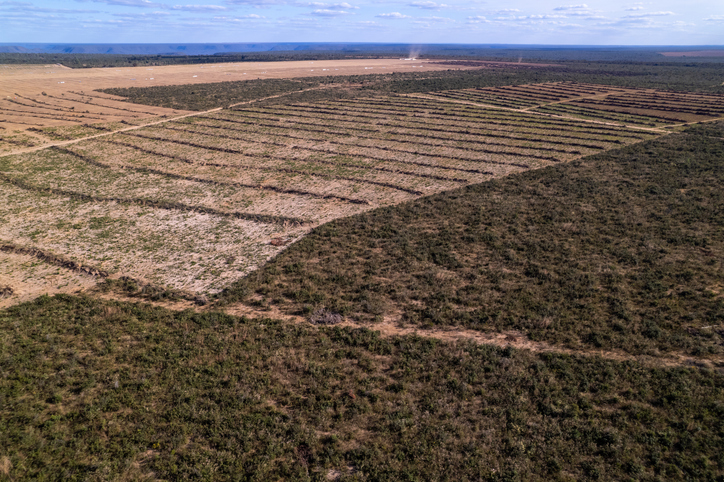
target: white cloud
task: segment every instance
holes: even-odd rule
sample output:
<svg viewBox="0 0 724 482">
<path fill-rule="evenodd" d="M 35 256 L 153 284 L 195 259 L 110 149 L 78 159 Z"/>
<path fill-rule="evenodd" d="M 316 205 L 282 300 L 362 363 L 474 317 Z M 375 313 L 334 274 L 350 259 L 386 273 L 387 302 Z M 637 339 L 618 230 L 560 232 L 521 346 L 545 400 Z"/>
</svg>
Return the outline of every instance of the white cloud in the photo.
<svg viewBox="0 0 724 482">
<path fill-rule="evenodd" d="M 432 1 L 415 1 L 408 4 L 410 6 L 419 8 L 423 9 L 438 10 L 442 8 L 446 8 L 450 6 L 443 4 L 438 4 Z"/>
<path fill-rule="evenodd" d="M 327 17 L 345 15 L 349 14 L 351 13 L 343 10 L 320 9 L 319 9 L 312 11 L 312 15 L 321 16 L 325 16 Z"/>
<path fill-rule="evenodd" d="M 101 13 L 97 10 L 79 9 L 68 9 L 50 8 L 36 7 L 31 4 L 22 2 L 0 2 L 0 7 L 9 7 L 3 9 L 3 12 L 23 12 L 54 13 L 66 13 L 70 14 L 87 13 Z"/>
<path fill-rule="evenodd" d="M 410 16 L 404 15 L 398 12 L 392 12 L 390 13 L 385 13 L 376 15 L 376 17 L 382 18 L 397 19 L 402 19 L 411 18 Z"/>
<path fill-rule="evenodd" d="M 625 8 L 625 11 L 639 11 L 644 9 L 644 7 L 639 5 L 637 6 L 632 6 Z"/>
<path fill-rule="evenodd" d="M 468 17 L 467 18 L 467 23 L 471 24 L 488 23 L 492 23 L 484 16 L 470 16 Z"/>
<path fill-rule="evenodd" d="M 569 18 L 565 15 L 528 15 L 526 16 L 517 16 L 497 17 L 496 20 L 513 21 L 543 20 L 560 19 Z"/>
<path fill-rule="evenodd" d="M 717 22 L 724 21 L 724 15 L 712 15 L 703 19 L 706 21 Z"/>
<path fill-rule="evenodd" d="M 345 10 L 356 9 L 360 8 L 345 2 L 343 3 L 333 3 L 311 2 L 298 2 L 294 5 L 302 7 L 309 7 L 325 9 L 333 10 L 334 9 Z"/>
<path fill-rule="evenodd" d="M 587 4 L 580 4 L 576 5 L 567 5 L 559 6 L 554 8 L 555 11 L 561 11 L 574 10 L 587 9 L 589 8 Z"/>
<path fill-rule="evenodd" d="M 83 2 L 90 1 L 97 3 L 104 3 L 108 5 L 121 6 L 131 7 L 154 8 L 168 8 L 166 4 L 155 3 L 148 0 L 78 0 Z"/>
<path fill-rule="evenodd" d="M 242 15 L 233 17 L 219 16 L 213 18 L 213 20 L 217 21 L 236 22 L 240 22 L 248 20 L 264 19 L 266 17 L 255 14 L 249 14 L 247 15 Z"/>
<path fill-rule="evenodd" d="M 225 11 L 229 9 L 223 6 L 213 5 L 176 5 L 170 8 L 174 10 L 182 11 L 199 12 L 214 12 Z"/>
<path fill-rule="evenodd" d="M 429 17 L 420 17 L 419 20 L 427 22 L 454 22 L 454 20 L 450 18 L 442 17 L 433 16 Z"/>
<path fill-rule="evenodd" d="M 145 13 L 116 13 L 111 15 L 122 18 L 139 19 L 152 18 L 154 19 L 160 16 L 168 16 L 172 14 L 164 11 L 155 11 L 149 13 L 143 12 Z"/>
<path fill-rule="evenodd" d="M 287 0 L 226 0 L 225 4 L 226 3 L 232 5 L 248 5 L 256 7 L 262 7 L 274 5 L 283 5 L 288 3 Z"/>
<path fill-rule="evenodd" d="M 651 12 L 636 14 L 630 14 L 623 17 L 624 18 L 636 19 L 639 18 L 644 18 L 660 16 L 666 16 L 675 15 L 673 12 L 669 11 L 661 11 L 657 12 Z"/>
</svg>

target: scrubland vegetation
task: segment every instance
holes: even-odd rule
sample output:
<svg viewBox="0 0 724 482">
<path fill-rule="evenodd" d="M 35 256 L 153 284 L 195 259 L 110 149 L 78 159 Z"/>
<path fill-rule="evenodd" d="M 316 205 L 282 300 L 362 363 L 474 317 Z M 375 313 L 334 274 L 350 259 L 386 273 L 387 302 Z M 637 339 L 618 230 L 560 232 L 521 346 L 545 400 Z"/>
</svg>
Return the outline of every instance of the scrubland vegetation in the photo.
<svg viewBox="0 0 724 482">
<path fill-rule="evenodd" d="M 720 164 L 724 150 L 724 131 L 698 126 L 681 133 L 592 156 L 571 163 L 528 172 L 340 220 L 322 226 L 253 275 L 237 283 L 223 295 L 226 302 L 253 297 L 260 306 L 277 305 L 297 314 L 310 313 L 318 304 L 356 319 L 372 321 L 392 314 L 422 326 L 450 325 L 485 330 L 517 329 L 534 339 L 566 346 L 617 349 L 639 354 L 679 351 L 698 356 L 721 355 L 724 323 L 722 209 L 721 189 L 724 181 Z"/>
<path fill-rule="evenodd" d="M 723 395 L 724 379 L 720 371 L 696 368 L 653 368 L 636 363 L 503 349 L 474 343 L 452 345 L 421 337 L 382 338 L 371 330 L 288 324 L 270 319 L 241 319 L 217 313 L 199 314 L 65 296 L 41 299 L 0 313 L 1 370 L 0 449 L 5 476 L 16 479 L 107 480 L 111 479 L 224 480 L 236 479 L 341 480 L 583 480 L 715 480 L 722 475 Z"/>
<path fill-rule="evenodd" d="M 0 159 L 0 301 L 16 295 L 8 282 L 73 283 L 99 278 L 106 281 L 80 296 L 46 296 L 0 311 L 0 480 L 719 480 L 724 476 L 724 194 L 724 134 L 722 89 L 708 84 L 721 67 L 701 63 L 696 77 L 689 66 L 618 65 L 619 73 L 582 63 L 575 67 L 517 68 L 176 86 L 75 95 L 74 99 L 20 99 L 10 108 L 80 124 L 44 126 L 40 135 L 72 143 Z M 160 107 L 211 112 L 144 125 Z M 201 306 L 179 312 L 142 301 L 191 299 Z M 99 123 L 81 125 L 74 105 L 86 101 Z M 475 334 L 509 335 L 510 345 L 481 343 Z M 440 334 L 458 333 L 457 342 Z"/>
</svg>

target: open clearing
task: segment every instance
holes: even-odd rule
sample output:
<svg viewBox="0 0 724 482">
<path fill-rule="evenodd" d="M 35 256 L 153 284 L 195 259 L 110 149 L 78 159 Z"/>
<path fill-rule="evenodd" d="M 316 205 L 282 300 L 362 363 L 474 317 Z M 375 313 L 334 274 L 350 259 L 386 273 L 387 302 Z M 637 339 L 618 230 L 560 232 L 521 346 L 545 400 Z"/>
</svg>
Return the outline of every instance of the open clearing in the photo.
<svg viewBox="0 0 724 482">
<path fill-rule="evenodd" d="M 662 135 L 667 127 L 698 120 L 710 120 L 724 113 L 723 97 L 703 94 L 678 94 L 564 82 L 438 92 L 422 95 L 391 95 L 307 102 L 278 100 L 274 103 L 241 102 L 226 108 L 195 113 L 123 102 L 121 98 L 96 92 L 81 94 L 46 78 L 27 85 L 46 94 L 8 97 L 5 104 L 34 112 L 25 120 L 54 115 L 59 126 L 32 131 L 56 137 L 49 147 L 18 147 L 0 159 L 2 194 L 0 241 L 66 258 L 116 278 L 124 277 L 189 294 L 218 292 L 255 269 L 316 226 L 338 218 L 531 169 L 568 161 Z M 375 60 L 314 62 L 278 63 L 162 67 L 154 71 L 154 83 L 173 83 L 205 67 L 205 82 L 244 71 L 251 76 L 283 77 L 335 70 L 359 73 L 374 63 L 375 68 L 410 69 L 411 61 Z M 141 74 L 127 69 L 69 71 L 58 66 L 48 78 L 84 78 L 84 89 L 137 84 L 125 77 Z M 100 125 L 70 125 L 84 100 L 96 110 L 95 117 L 116 121 Z M 6 90 L 14 85 L 12 75 L 4 81 Z M 25 70 L 17 69 L 15 82 L 19 82 Z"/>
<path fill-rule="evenodd" d="M 518 109 L 506 109 L 439 99 L 403 96 L 389 96 L 310 103 L 294 102 L 257 106 L 253 103 L 169 120 L 138 128 L 65 143 L 60 146 L 0 158 L 0 172 L 4 198 L 0 212 L 0 240 L 57 254 L 108 273 L 113 278 L 127 276 L 143 282 L 190 293 L 216 293 L 259 266 L 314 227 L 338 218 L 530 169 L 536 169 L 655 137 L 664 131 L 558 116 Z M 563 89 L 559 85 L 525 86 L 525 92 Z M 589 91 L 603 87 L 574 86 Z"/>
<path fill-rule="evenodd" d="M 257 79 L 270 79 L 433 70 L 445 70 L 450 67 L 424 61 L 410 61 L 386 59 L 358 60 L 223 63 L 225 64 L 119 68 L 70 69 L 57 64 L 33 66 L 0 65 L 0 154 L 22 147 L 38 146 L 57 140 L 76 138 L 121 127 L 120 122 L 135 124 L 158 117 L 178 115 L 184 113 L 178 110 L 124 103 L 121 98 L 97 92 L 98 88 L 141 87 L 233 81 Z"/>
</svg>

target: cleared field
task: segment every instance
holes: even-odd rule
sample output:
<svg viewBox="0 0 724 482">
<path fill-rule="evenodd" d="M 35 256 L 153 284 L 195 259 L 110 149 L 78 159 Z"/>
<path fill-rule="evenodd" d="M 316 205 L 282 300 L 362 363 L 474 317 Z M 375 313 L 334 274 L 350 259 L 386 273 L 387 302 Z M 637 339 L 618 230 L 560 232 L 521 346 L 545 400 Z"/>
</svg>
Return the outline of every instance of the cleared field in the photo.
<svg viewBox="0 0 724 482">
<path fill-rule="evenodd" d="M 106 131 L 118 129 L 119 123 L 134 125 L 160 118 L 185 114 L 185 110 L 123 102 L 123 98 L 101 92 L 97 89 L 201 84 L 258 79 L 283 79 L 297 77 L 311 77 L 433 70 L 444 70 L 450 67 L 422 61 L 413 62 L 395 59 L 227 63 L 211 65 L 184 65 L 153 67 L 70 69 L 60 65 L 0 65 L 0 154 Z"/>
<path fill-rule="evenodd" d="M 591 84 L 571 82 L 556 82 L 552 83 L 456 90 L 439 92 L 430 95 L 451 101 L 495 106 L 503 108 L 568 117 L 575 117 L 617 124 L 656 127 L 664 127 L 669 125 L 711 120 L 724 117 L 724 96 L 715 94 L 671 92 L 648 89 L 621 88 Z"/>
<path fill-rule="evenodd" d="M 207 112 L 132 129 L 89 138 L 34 152 L 0 158 L 0 179 L 5 199 L 0 208 L 0 239 L 18 246 L 52 253 L 108 273 L 111 278 L 125 276 L 175 290 L 215 293 L 252 271 L 317 225 L 338 218 L 526 170 L 563 162 L 654 137 L 655 133 L 576 120 L 405 96 L 389 96 L 349 100 L 240 105 L 234 108 Z"/>
</svg>

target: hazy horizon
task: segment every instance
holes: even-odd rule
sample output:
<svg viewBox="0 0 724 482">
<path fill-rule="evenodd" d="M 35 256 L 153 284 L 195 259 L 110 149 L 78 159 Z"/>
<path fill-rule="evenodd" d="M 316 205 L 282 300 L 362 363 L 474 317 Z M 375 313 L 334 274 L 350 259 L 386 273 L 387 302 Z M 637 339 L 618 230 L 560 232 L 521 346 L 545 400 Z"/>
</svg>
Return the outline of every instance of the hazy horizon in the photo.
<svg viewBox="0 0 724 482">
<path fill-rule="evenodd" d="M 46 0 L 0 0 L 0 43 L 27 43 L 104 44 L 322 42 L 364 43 L 485 44 L 620 46 L 691 46 L 724 44 L 724 3 L 712 0 L 699 0 L 684 4 L 671 0 L 665 0 L 655 3 L 618 0 L 571 4 L 547 0 L 536 2 L 525 0 L 495 4 L 491 2 L 448 0 L 437 2 L 430 0 L 366 0 L 355 2 L 280 0 L 199 0 L 191 4 L 146 0 L 76 0 L 61 2 Z"/>
</svg>

